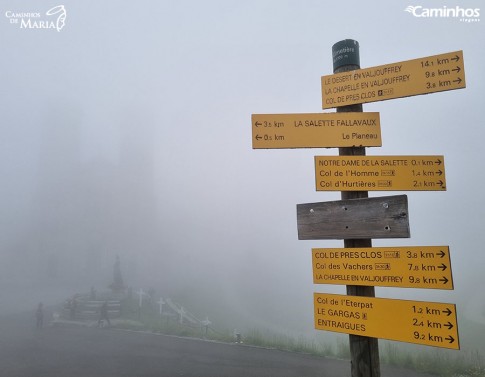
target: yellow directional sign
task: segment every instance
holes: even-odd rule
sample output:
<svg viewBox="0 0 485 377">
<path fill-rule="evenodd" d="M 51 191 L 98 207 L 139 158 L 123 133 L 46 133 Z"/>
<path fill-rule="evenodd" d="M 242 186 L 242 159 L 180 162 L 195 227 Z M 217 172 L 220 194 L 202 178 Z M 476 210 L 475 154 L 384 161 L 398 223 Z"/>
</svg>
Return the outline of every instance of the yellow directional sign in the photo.
<svg viewBox="0 0 485 377">
<path fill-rule="evenodd" d="M 439 191 L 446 190 L 444 156 L 321 156 L 315 156 L 315 164 L 316 186 L 317 191 L 352 191 L 356 190 L 369 191 Z"/>
<path fill-rule="evenodd" d="M 291 114 L 252 114 L 252 121 L 253 149 L 302 148 L 325 147 L 347 147 L 360 146 L 375 147 L 382 146 L 379 113 L 313 113 Z"/>
<path fill-rule="evenodd" d="M 390 299 L 317 293 L 314 293 L 314 312 L 315 328 L 319 330 L 325 330 L 356 335 L 393 340 L 451 349 L 460 349 L 456 315 L 456 309 L 455 304 Z"/>
<path fill-rule="evenodd" d="M 339 73 L 322 77 L 322 87 L 323 109 L 326 109 L 360 103 L 365 103 L 410 96 L 418 95 L 463 88 L 466 86 L 464 64 L 462 51 L 448 53 L 363 69 Z"/>
<path fill-rule="evenodd" d="M 312 248 L 313 280 L 315 284 L 335 284 L 416 288 L 453 289 L 453 281 L 448 246 L 428 246 L 416 247 L 382 247 L 360 248 Z"/>
</svg>

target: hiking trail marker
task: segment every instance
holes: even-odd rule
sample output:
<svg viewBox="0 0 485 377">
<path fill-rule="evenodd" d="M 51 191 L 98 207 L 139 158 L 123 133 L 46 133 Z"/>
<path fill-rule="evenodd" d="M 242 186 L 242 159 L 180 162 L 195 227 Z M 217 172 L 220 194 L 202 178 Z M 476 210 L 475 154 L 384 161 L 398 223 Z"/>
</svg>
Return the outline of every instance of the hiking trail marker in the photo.
<svg viewBox="0 0 485 377">
<path fill-rule="evenodd" d="M 373 102 L 411 96 L 465 88 L 466 84 L 463 56 L 462 50 L 448 53 L 374 67 L 338 73 L 321 77 L 322 91 L 322 108 L 326 109 L 343 106 Z"/>
<path fill-rule="evenodd" d="M 330 294 L 314 293 L 315 329 L 347 333 L 355 335 L 401 341 L 412 343 L 452 349 L 459 349 L 458 329 L 456 315 L 456 309 L 455 304 L 390 299 L 370 297 L 362 297 Z"/>
<path fill-rule="evenodd" d="M 291 114 L 252 114 L 252 120 L 253 149 L 313 148 L 347 147 L 358 146 L 378 147 L 382 146 L 379 113 L 372 112 L 368 113 L 313 113 Z"/>
<path fill-rule="evenodd" d="M 356 190 L 375 191 L 446 191 L 446 184 L 444 162 L 444 156 L 335 156 L 327 157 L 315 156 L 315 165 L 316 187 L 317 191 L 352 191 Z"/>
<path fill-rule="evenodd" d="M 338 284 L 414 288 L 453 289 L 453 282 L 449 250 L 447 246 L 416 246 L 412 247 L 383 247 L 361 248 L 312 248 L 313 280 L 315 284 Z"/>
<path fill-rule="evenodd" d="M 466 88 L 463 52 L 458 51 L 364 69 L 360 69 L 359 44 L 353 40 L 343 40 L 332 45 L 333 74 L 321 77 L 323 109 L 337 108 L 336 113 L 270 114 L 252 114 L 252 149 L 315 148 L 339 147 L 339 156 L 315 156 L 315 179 L 317 191 L 341 191 L 341 201 L 297 204 L 298 239 L 303 240 L 344 239 L 344 248 L 312 248 L 313 279 L 315 284 L 346 284 L 347 295 L 314 293 L 314 313 L 315 329 L 349 334 L 352 377 L 380 377 L 378 338 L 400 341 L 451 349 L 460 349 L 455 304 L 375 298 L 375 286 L 440 289 L 453 290 L 453 280 L 448 246 L 372 247 L 372 238 L 403 238 L 410 237 L 407 195 L 369 198 L 368 191 L 446 191 L 444 156 L 366 156 L 365 147 L 382 146 L 379 113 L 363 113 L 362 104 L 371 102 Z"/>
</svg>

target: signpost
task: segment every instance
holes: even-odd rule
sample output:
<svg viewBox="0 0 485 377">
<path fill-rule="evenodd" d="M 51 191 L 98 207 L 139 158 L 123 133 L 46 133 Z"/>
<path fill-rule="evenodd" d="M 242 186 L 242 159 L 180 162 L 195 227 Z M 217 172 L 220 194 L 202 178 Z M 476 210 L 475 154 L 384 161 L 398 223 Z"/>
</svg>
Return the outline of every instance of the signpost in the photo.
<svg viewBox="0 0 485 377">
<path fill-rule="evenodd" d="M 351 360 L 351 377 L 380 377 L 380 364 L 378 344 L 378 338 L 349 334 L 349 344 Z M 359 46 L 357 41 L 345 40 L 337 43 L 332 46 L 333 67 L 335 73 L 351 71 L 360 68 Z M 346 285 L 346 290 L 348 295 L 375 297 L 375 288 L 371 286 Z M 344 247 L 348 248 L 361 247 L 372 247 L 371 233 L 360 238 L 344 238 Z M 341 200 L 348 200 L 368 198 L 368 191 L 341 191 Z M 339 156 L 356 155 L 366 155 L 366 150 L 362 147 L 348 147 L 346 148 L 339 148 Z M 337 108 L 337 112 L 341 113 L 348 112 L 363 112 L 363 108 L 362 104 L 354 104 Z"/>
<path fill-rule="evenodd" d="M 454 304 L 417 301 L 400 300 L 369 297 L 363 297 L 318 293 L 314 293 L 314 299 L 315 329 L 326 330 L 362 336 L 387 339 L 451 349 L 460 349 L 458 335 L 458 331 L 456 315 L 456 308 Z"/>
<path fill-rule="evenodd" d="M 416 247 L 383 247 L 361 248 L 316 248 L 312 249 L 313 280 L 315 284 L 335 284 L 396 287 L 445 289 L 453 290 L 453 281 L 448 246 L 426 246 Z"/>
<path fill-rule="evenodd" d="M 252 114 L 252 135 L 253 149 L 303 148 L 364 146 L 373 147 L 382 146 L 379 113 L 320 113 L 286 114 Z"/>
<path fill-rule="evenodd" d="M 375 286 L 441 289 L 454 289 L 448 246 L 372 247 L 372 238 L 399 238 L 410 237 L 407 195 L 368 198 L 368 191 L 446 191 L 446 182 L 443 156 L 366 156 L 365 147 L 381 146 L 380 124 L 378 113 L 363 113 L 362 104 L 390 99 L 464 88 L 466 84 L 462 50 L 458 51 L 364 69 L 360 69 L 359 46 L 356 40 L 344 40 L 332 45 L 334 74 L 322 77 L 322 109 L 337 108 L 337 113 L 307 114 L 252 114 L 252 141 L 254 149 L 339 147 L 339 157 L 315 157 L 316 191 L 341 191 L 341 201 L 297 204 L 298 238 L 302 240 L 331 239 L 344 239 L 344 248 L 322 248 L 312 249 L 314 284 L 346 284 L 347 295 L 314 293 L 315 329 L 349 333 L 351 377 L 380 377 L 378 338 L 394 340 L 459 350 L 456 309 L 454 304 L 375 298 Z"/>
<path fill-rule="evenodd" d="M 315 164 L 316 186 L 317 191 L 351 191 L 356 190 L 379 191 L 442 191 L 446 190 L 444 156 L 338 156 L 323 157 L 315 156 Z"/>
<path fill-rule="evenodd" d="M 322 86 L 323 110 L 336 107 L 373 102 L 397 98 L 437 92 L 463 88 L 466 86 L 463 56 L 463 51 L 457 51 L 444 54 L 368 68 L 338 73 L 331 75 L 323 76 L 321 80 Z"/>
</svg>

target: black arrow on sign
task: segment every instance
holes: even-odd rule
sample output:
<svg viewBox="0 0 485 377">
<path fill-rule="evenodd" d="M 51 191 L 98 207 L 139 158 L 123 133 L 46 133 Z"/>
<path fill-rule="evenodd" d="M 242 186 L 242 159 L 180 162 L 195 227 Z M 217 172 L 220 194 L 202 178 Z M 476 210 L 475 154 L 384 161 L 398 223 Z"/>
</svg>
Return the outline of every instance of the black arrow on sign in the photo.
<svg viewBox="0 0 485 377">
<path fill-rule="evenodd" d="M 255 140 L 258 140 L 262 139 L 262 137 L 258 135 L 257 134 L 255 138 L 257 139 Z"/>
<path fill-rule="evenodd" d="M 444 277 L 441 279 L 438 280 L 443 282 L 443 284 L 447 284 L 447 283 L 449 280 L 445 277 Z"/>
<path fill-rule="evenodd" d="M 442 258 L 446 255 L 441 249 L 440 252 L 436 253 Z"/>
<path fill-rule="evenodd" d="M 460 78 L 456 79 L 458 80 L 453 80 L 453 82 L 455 82 L 459 84 L 461 83 L 462 79 Z"/>
<path fill-rule="evenodd" d="M 255 123 L 256 128 L 257 127 L 258 127 L 262 125 L 263 124 L 257 121 Z"/>
<path fill-rule="evenodd" d="M 442 187 L 443 187 L 444 183 L 444 182 L 440 180 L 440 181 L 437 182 L 438 185 Z"/>
<path fill-rule="evenodd" d="M 439 169 L 436 173 L 440 176 L 444 173 L 440 170 Z"/>
<path fill-rule="evenodd" d="M 451 335 L 450 336 L 445 338 L 445 340 L 448 340 L 450 344 L 454 342 L 455 340 Z"/>
<path fill-rule="evenodd" d="M 452 313 L 452 312 L 449 308 L 445 308 L 447 309 L 442 311 L 448 315 L 446 316 L 450 316 Z"/>
<path fill-rule="evenodd" d="M 452 325 L 449 321 L 448 323 L 443 325 L 444 326 L 448 328 L 450 330 L 454 327 L 453 324 Z"/>
<path fill-rule="evenodd" d="M 439 159 L 437 159 L 436 162 L 436 164 L 441 165 L 442 163 L 443 162 Z"/>
<path fill-rule="evenodd" d="M 455 55 L 455 57 L 450 59 L 453 60 L 457 62 L 461 59 L 460 58 L 458 55 Z"/>
<path fill-rule="evenodd" d="M 458 66 L 457 65 L 456 69 L 452 69 L 452 71 L 456 71 L 458 74 L 461 70 L 462 69 Z"/>
<path fill-rule="evenodd" d="M 438 267 L 439 269 L 443 269 L 441 270 L 443 271 L 447 269 L 447 266 L 443 263 L 439 266 Z"/>
</svg>

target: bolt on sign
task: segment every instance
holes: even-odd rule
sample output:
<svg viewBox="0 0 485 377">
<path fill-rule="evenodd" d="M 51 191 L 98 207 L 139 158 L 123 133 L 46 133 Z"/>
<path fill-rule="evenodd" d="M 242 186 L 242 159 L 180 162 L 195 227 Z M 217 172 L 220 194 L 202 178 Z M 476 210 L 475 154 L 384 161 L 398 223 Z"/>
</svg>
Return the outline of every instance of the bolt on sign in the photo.
<svg viewBox="0 0 485 377">
<path fill-rule="evenodd" d="M 398 98 L 464 88 L 466 87 L 464 64 L 462 51 L 448 53 L 374 67 L 339 73 L 331 75 L 322 76 L 321 80 L 322 88 L 322 107 L 325 109 L 356 104 L 366 103 Z"/>
<path fill-rule="evenodd" d="M 380 338 L 451 349 L 460 349 L 456 313 L 456 308 L 455 304 L 391 299 L 369 297 L 314 293 L 314 313 L 315 329 L 324 330 L 376 338 Z"/>
<path fill-rule="evenodd" d="M 412 247 L 380 247 L 358 248 L 312 248 L 313 284 L 336 284 L 393 287 L 442 289 L 453 290 L 453 281 L 448 246 L 416 246 Z"/>
<path fill-rule="evenodd" d="M 348 147 L 358 146 L 375 147 L 382 146 L 379 113 L 374 112 L 366 113 L 311 113 L 289 114 L 252 114 L 252 136 L 253 149 L 313 148 Z"/>
<path fill-rule="evenodd" d="M 446 182 L 443 156 L 324 156 L 315 156 L 316 191 L 351 191 L 355 190 L 374 191 L 446 191 Z"/>
</svg>

